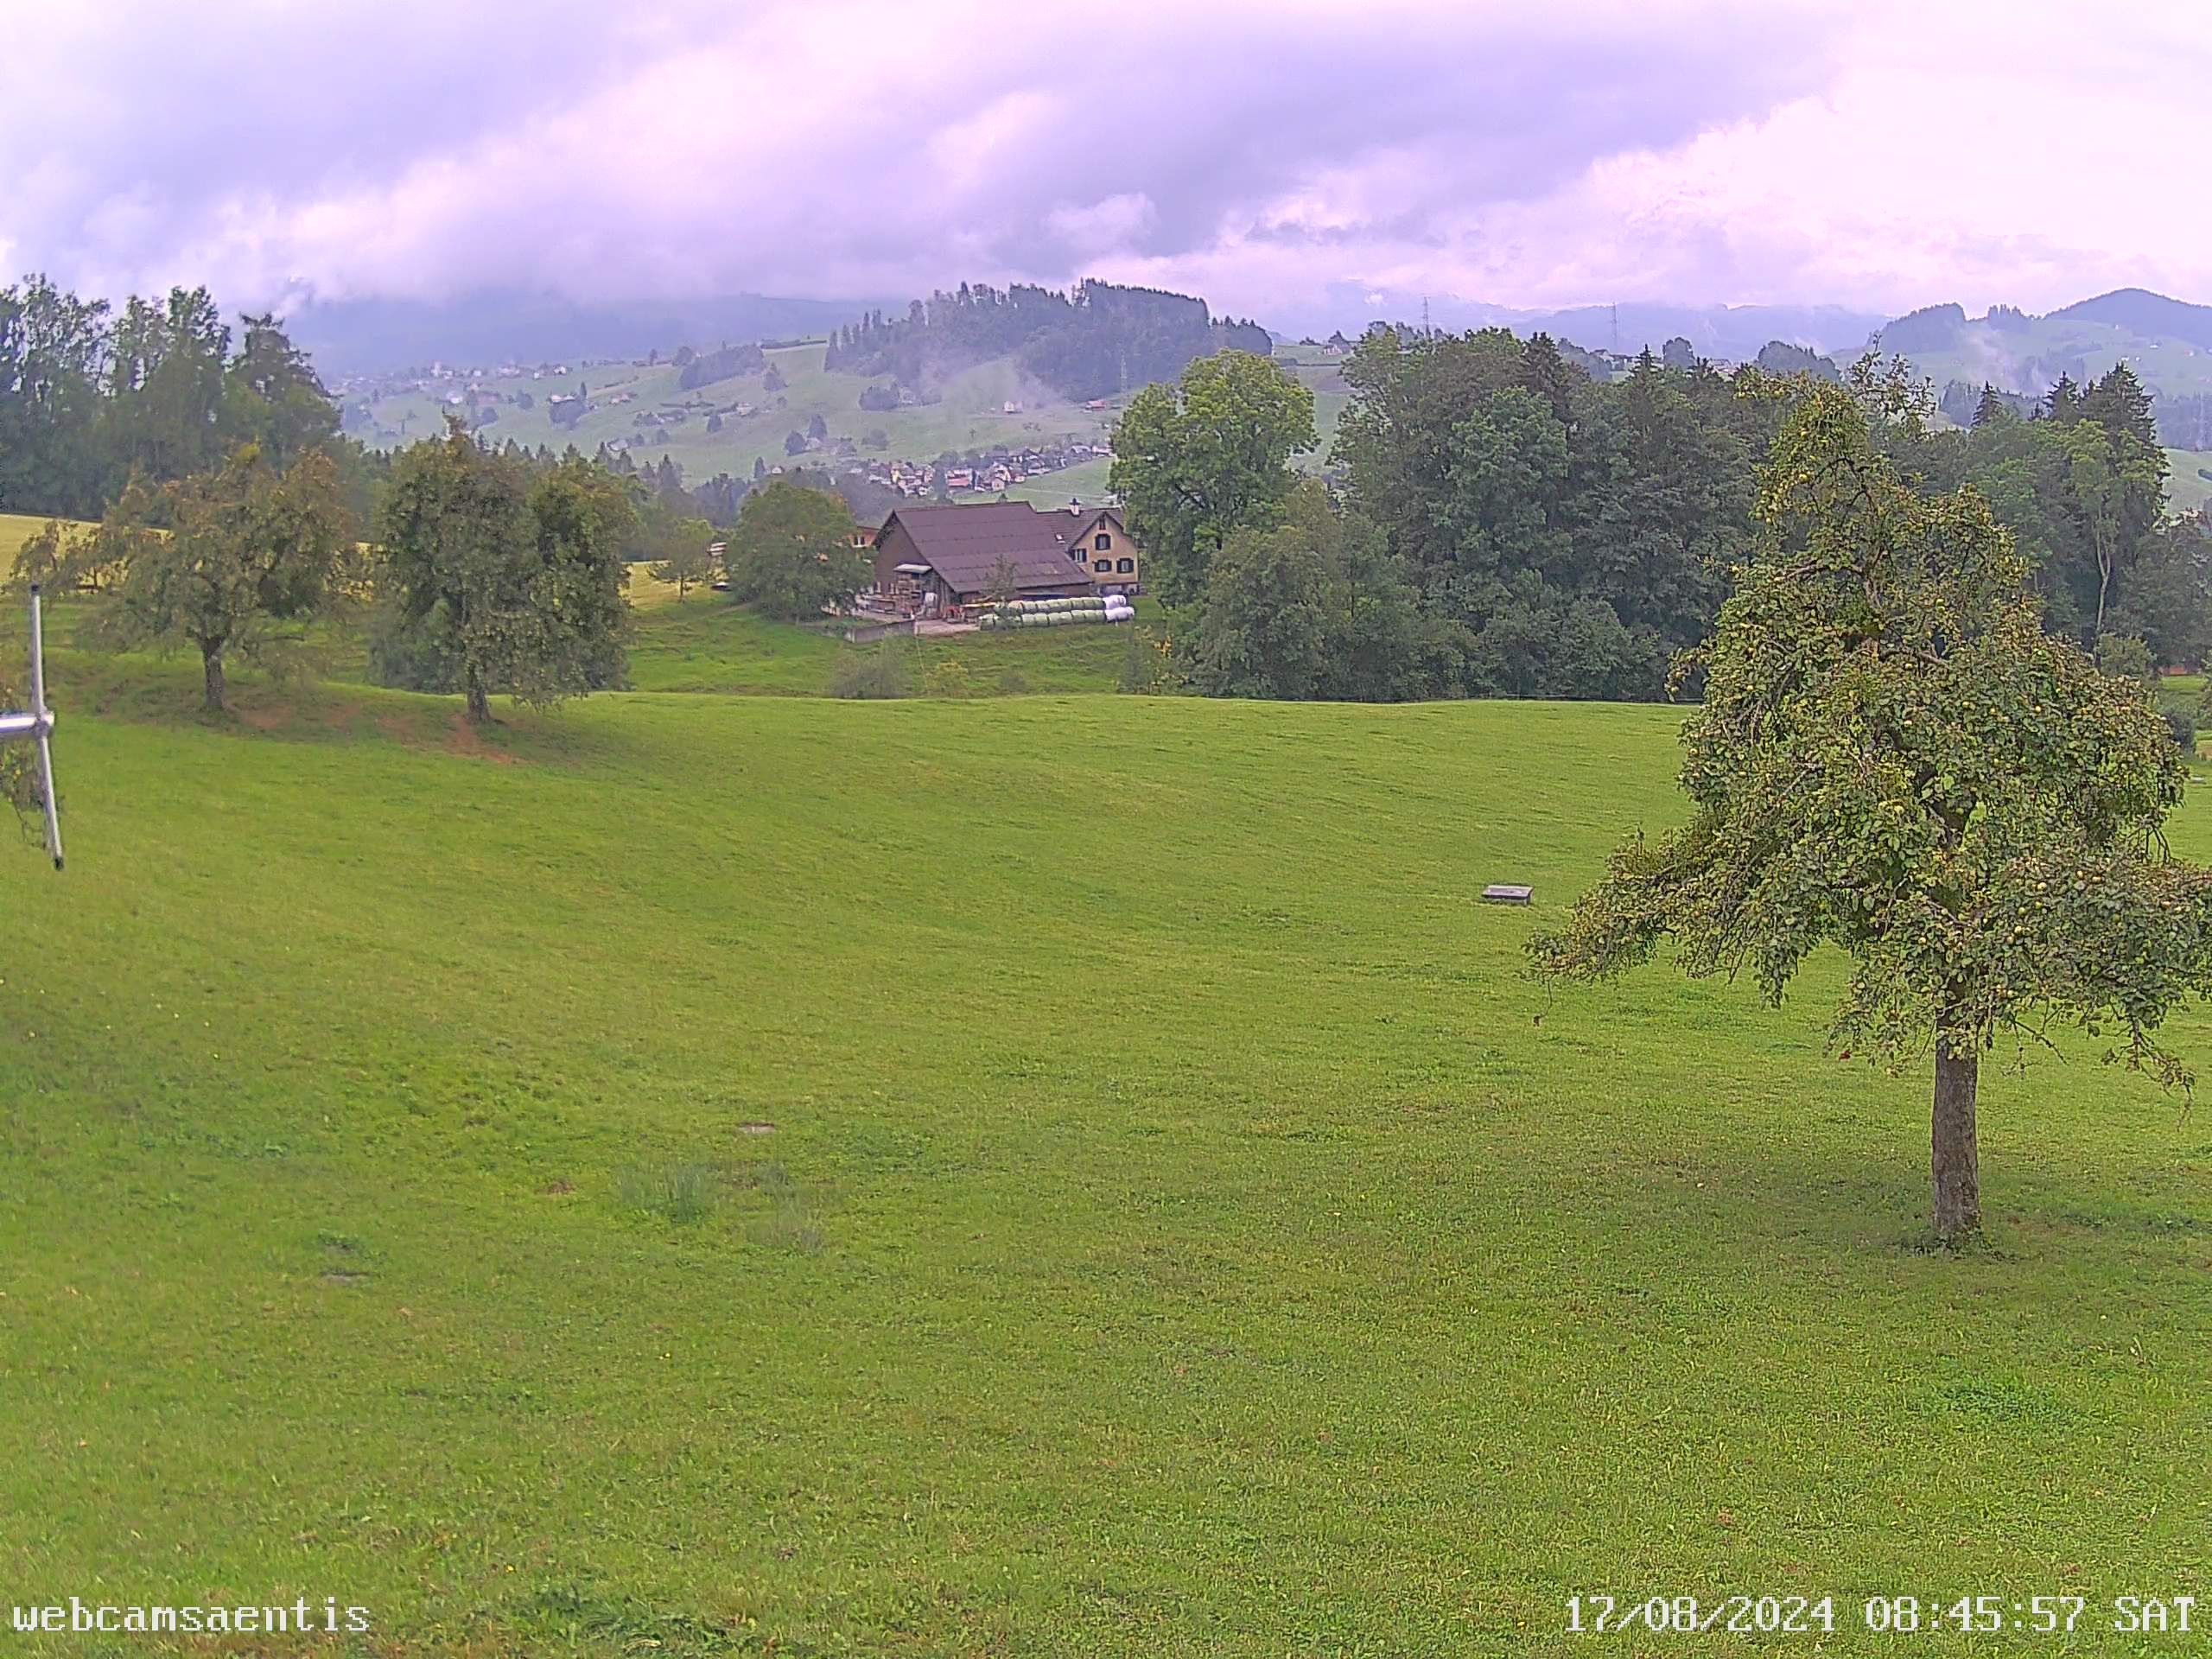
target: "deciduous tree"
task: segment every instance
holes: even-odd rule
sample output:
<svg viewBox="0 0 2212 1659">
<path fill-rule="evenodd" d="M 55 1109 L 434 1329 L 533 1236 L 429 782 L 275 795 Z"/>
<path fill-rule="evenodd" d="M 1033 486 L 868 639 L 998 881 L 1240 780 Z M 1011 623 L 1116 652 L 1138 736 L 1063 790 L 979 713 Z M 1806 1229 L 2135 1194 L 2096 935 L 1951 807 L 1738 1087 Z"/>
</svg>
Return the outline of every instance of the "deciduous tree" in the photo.
<svg viewBox="0 0 2212 1659">
<path fill-rule="evenodd" d="M 327 455 L 311 451 L 283 472 L 269 464 L 257 445 L 241 445 L 221 468 L 156 486 L 135 480 L 92 532 L 66 540 L 51 553 L 52 576 L 77 585 L 106 589 L 84 635 L 89 643 L 115 649 L 190 645 L 202 655 L 205 709 L 219 713 L 226 707 L 227 664 L 234 657 L 265 663 L 300 638 L 300 626 L 328 607 L 353 547 L 337 469 Z M 25 550 L 44 562 L 48 549 Z"/>
<path fill-rule="evenodd" d="M 1980 1221 L 1976 1104 L 1979 1058 L 1999 1034 L 2072 1023 L 2114 1036 L 2107 1056 L 2175 1084 L 2189 1074 L 2157 1039 L 2166 1013 L 2212 981 L 2212 874 L 2169 857 L 2159 826 L 2181 796 L 2185 772 L 2163 722 L 2134 685 L 2107 679 L 2076 646 L 2045 633 L 2012 541 L 1972 490 L 1934 496 L 1909 488 L 1869 436 L 1867 412 L 1846 390 L 1812 388 L 1789 416 L 1761 481 L 1758 543 L 1704 650 L 1705 699 L 1685 727 L 1682 781 L 1694 811 L 1680 831 L 1624 845 L 1560 929 L 1530 942 L 1535 963 L 1551 975 L 1601 978 L 1649 959 L 1663 938 L 1692 976 L 1748 970 L 1770 1003 L 1819 944 L 1840 944 L 1855 966 L 1831 1034 L 1840 1051 L 1893 1058 L 1934 1050 L 1931 1161 L 1935 1228 L 1948 1240 L 1974 1232 Z"/>
<path fill-rule="evenodd" d="M 1215 558 L 1189 652 L 1191 684 L 1204 694 L 1292 700 L 1397 701 L 1449 690 L 1435 677 L 1439 625 L 1420 613 L 1416 593 L 1376 528 L 1363 519 L 1340 513 L 1319 480 L 1296 484 L 1283 505 L 1283 523 L 1270 531 L 1240 528 Z"/>
<path fill-rule="evenodd" d="M 725 562 L 734 598 L 773 616 L 791 620 L 818 618 L 827 608 L 848 605 L 872 575 L 866 555 L 849 544 L 853 524 L 851 512 L 839 498 L 778 478 L 747 493 L 728 538 Z"/>
<path fill-rule="evenodd" d="M 1237 528 L 1270 529 L 1280 521 L 1281 504 L 1296 479 L 1290 459 L 1317 447 L 1313 392 L 1294 376 L 1263 356 L 1233 349 L 1192 361 L 1174 385 L 1154 384 L 1135 393 L 1115 430 L 1109 483 L 1124 504 L 1130 531 L 1147 550 L 1154 582 L 1170 604 L 1187 601 L 1205 593 L 1212 557 Z"/>
<path fill-rule="evenodd" d="M 650 562 L 649 573 L 654 581 L 677 587 L 679 603 L 686 598 L 690 587 L 705 584 L 712 575 L 713 556 L 709 550 L 714 535 L 706 518 L 679 514 L 658 501 L 639 513 L 637 537 L 631 550 L 635 559 Z"/>
<path fill-rule="evenodd" d="M 621 683 L 627 626 L 623 553 L 633 525 L 633 510 L 624 483 L 573 454 L 533 480 L 517 461 L 484 451 L 456 421 L 442 440 L 414 446 L 396 461 L 378 527 L 391 601 L 404 625 L 422 639 L 429 659 L 449 667 L 474 722 L 490 720 L 489 695 L 501 690 L 537 705 Z"/>
</svg>

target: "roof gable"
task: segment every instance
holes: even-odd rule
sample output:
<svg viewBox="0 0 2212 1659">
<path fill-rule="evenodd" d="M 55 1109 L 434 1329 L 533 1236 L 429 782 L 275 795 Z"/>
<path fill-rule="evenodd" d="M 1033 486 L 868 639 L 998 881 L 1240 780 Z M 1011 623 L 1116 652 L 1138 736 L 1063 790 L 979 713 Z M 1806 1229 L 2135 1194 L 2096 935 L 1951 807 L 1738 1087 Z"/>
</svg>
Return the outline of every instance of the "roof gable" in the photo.
<svg viewBox="0 0 2212 1659">
<path fill-rule="evenodd" d="M 1117 507 L 1104 505 L 1087 509 L 1070 516 L 1073 539 L 1078 541 L 1087 538 L 1101 522 L 1110 520 L 1115 530 L 1127 535 L 1127 529 Z"/>
</svg>

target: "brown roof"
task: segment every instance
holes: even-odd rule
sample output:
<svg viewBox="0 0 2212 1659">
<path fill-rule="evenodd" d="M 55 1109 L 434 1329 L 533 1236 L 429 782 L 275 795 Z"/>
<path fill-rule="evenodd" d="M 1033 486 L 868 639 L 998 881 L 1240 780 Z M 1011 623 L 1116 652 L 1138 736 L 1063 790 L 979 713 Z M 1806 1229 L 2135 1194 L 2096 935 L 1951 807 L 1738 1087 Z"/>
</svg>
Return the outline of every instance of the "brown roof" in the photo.
<svg viewBox="0 0 2212 1659">
<path fill-rule="evenodd" d="M 1071 560 L 1068 550 L 1083 520 L 1065 512 L 1040 512 L 1027 502 L 899 508 L 887 520 L 878 541 L 895 524 L 905 526 L 923 558 L 958 593 L 986 590 L 1001 560 L 1012 562 L 1020 588 L 1088 584 L 1089 564 Z"/>
</svg>

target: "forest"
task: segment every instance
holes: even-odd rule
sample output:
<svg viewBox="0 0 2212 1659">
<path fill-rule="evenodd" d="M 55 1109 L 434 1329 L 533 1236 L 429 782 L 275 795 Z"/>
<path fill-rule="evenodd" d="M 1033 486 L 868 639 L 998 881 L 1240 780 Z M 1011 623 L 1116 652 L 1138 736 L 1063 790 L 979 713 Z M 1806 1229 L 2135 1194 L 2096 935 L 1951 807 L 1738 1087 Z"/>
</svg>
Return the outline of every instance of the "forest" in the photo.
<svg viewBox="0 0 2212 1659">
<path fill-rule="evenodd" d="M 272 315 L 246 315 L 235 335 L 206 289 L 175 289 L 164 299 L 129 298 L 118 312 L 36 276 L 0 289 L 0 511 L 97 518 L 136 476 L 162 483 L 213 468 L 239 443 L 252 442 L 279 467 L 315 449 L 335 459 L 359 511 L 369 505 L 367 480 L 378 464 L 340 433 L 337 410 L 308 362 Z"/>
<path fill-rule="evenodd" d="M 1390 700 L 1478 696 L 1648 700 L 1666 696 L 1677 656 L 1706 637 L 1751 541 L 1757 480 L 1799 378 L 1692 359 L 1676 367 L 1646 352 L 1618 379 L 1592 380 L 1540 334 L 1523 341 L 1503 328 L 1432 337 L 1376 327 L 1344 359 L 1351 396 L 1329 458 L 1332 492 L 1298 481 L 1289 459 L 1313 443 L 1310 404 L 1278 369 L 1192 391 L 1216 366 L 1194 364 L 1182 387 L 1141 393 L 1117 435 L 1115 479 L 1171 599 L 1190 607 L 1192 625 L 1178 629 L 1192 684 L 1224 695 Z M 1934 493 L 1971 483 L 1986 498 L 2027 558 L 2049 628 L 2109 658 L 2139 649 L 2152 667 L 2195 665 L 2212 645 L 2212 545 L 2201 517 L 2170 514 L 2149 397 L 2124 364 L 2087 386 L 2063 378 L 2027 412 L 1986 388 L 1962 426 L 1939 423 L 1928 388 L 1869 356 L 1845 377 L 1866 405 L 1877 442 L 1915 486 Z M 1233 434 L 1268 434 L 1268 465 L 1230 484 L 1214 462 Z M 1791 363 L 1800 374 L 1827 380 L 1818 364 Z M 1226 504 L 1193 516 L 1190 501 Z"/>
<path fill-rule="evenodd" d="M 973 364 L 1010 353 L 1026 372 L 1063 397 L 1079 402 L 1116 396 L 1152 382 L 1172 379 L 1195 359 L 1231 347 L 1265 355 L 1273 348 L 1268 331 L 1251 321 L 1214 318 L 1203 299 L 1087 279 L 1071 291 L 1016 284 L 1003 290 L 970 284 L 912 302 L 904 319 L 873 311 L 856 323 L 831 332 L 823 365 L 831 370 L 886 377 L 923 394 L 934 381 Z"/>
</svg>

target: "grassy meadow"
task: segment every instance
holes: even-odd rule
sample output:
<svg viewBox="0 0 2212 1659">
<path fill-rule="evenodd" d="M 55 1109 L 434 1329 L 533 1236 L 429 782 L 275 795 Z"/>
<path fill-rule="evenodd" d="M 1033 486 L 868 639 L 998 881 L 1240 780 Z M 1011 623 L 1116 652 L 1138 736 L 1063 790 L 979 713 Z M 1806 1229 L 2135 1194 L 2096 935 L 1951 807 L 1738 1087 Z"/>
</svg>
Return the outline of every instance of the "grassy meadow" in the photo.
<svg viewBox="0 0 2212 1659">
<path fill-rule="evenodd" d="M 1597 705 L 1292 706 L 1076 695 L 874 703 L 640 690 L 469 733 L 452 702 L 343 684 L 286 691 L 242 675 L 234 722 L 193 719 L 194 667 L 62 652 L 53 676 L 71 868 L 0 847 L 0 1551 L 13 1599 L 359 1603 L 374 1617 L 359 1654 L 1298 1655 L 1556 1653 L 1572 1594 L 1834 1594 L 1838 1635 L 1793 1652 L 1959 1652 L 2007 1639 L 1865 1635 L 1866 1596 L 2083 1593 L 2092 1609 L 2062 1652 L 2176 1651 L 2108 1630 L 2113 1594 L 2208 1592 L 2212 1127 L 2082 1054 L 1985 1068 L 1983 1171 L 1993 1247 L 1962 1256 L 1925 1249 L 1927 1083 L 1821 1057 L 1838 963 L 1822 960 L 1786 1008 L 1656 970 L 1611 989 L 1548 995 L 1521 976 L 1521 947 L 1632 830 L 1673 822 L 1675 709 Z M 686 648 L 741 658 L 728 608 L 699 599 L 649 613 L 639 685 L 684 684 Z M 817 690 L 818 645 L 759 639 L 749 690 Z M 2179 851 L 2212 857 L 2212 813 L 2192 803 L 2174 825 Z M 1531 912 L 1475 903 L 1491 880 L 1533 882 Z M 1698 1652 L 1769 1651 L 1777 1640 L 1710 1634 Z M 88 1652 L 80 1637 L 16 1637 L 13 1652 Z M 1640 1636 L 1619 1652 L 1686 1651 L 1691 1638 Z M 2191 1015 L 2179 1039 L 2212 1054 L 2212 1022 Z"/>
<path fill-rule="evenodd" d="M 42 518 L 29 515 L 0 512 L 0 573 L 12 573 L 16 557 L 23 544 L 43 530 L 48 520 Z"/>
<path fill-rule="evenodd" d="M 1062 506 L 1072 500 L 1085 505 L 1108 505 L 1115 499 L 1109 484 L 1112 461 L 1108 459 L 1096 459 L 1022 480 L 1009 486 L 1004 493 L 1009 499 L 1027 500 L 1042 508 Z"/>
<path fill-rule="evenodd" d="M 839 632 L 768 620 L 709 593 L 676 602 L 666 590 L 633 574 L 632 593 L 641 600 L 639 632 L 630 654 L 631 682 L 639 690 L 820 696 L 830 691 L 838 663 L 855 654 L 883 647 L 846 645 Z M 939 664 L 958 664 L 976 695 L 1033 692 L 1111 692 L 1116 688 L 1129 645 L 1124 627 L 1103 626 L 1001 635 L 971 632 L 893 642 L 890 648 L 906 661 L 917 684 Z M 1156 633 L 1163 620 L 1155 601 L 1139 601 L 1139 622 Z"/>
<path fill-rule="evenodd" d="M 2164 452 L 2168 468 L 2166 489 L 2169 506 L 2175 511 L 2185 512 L 2201 510 L 2212 498 L 2212 452 L 2168 448 Z"/>
</svg>

